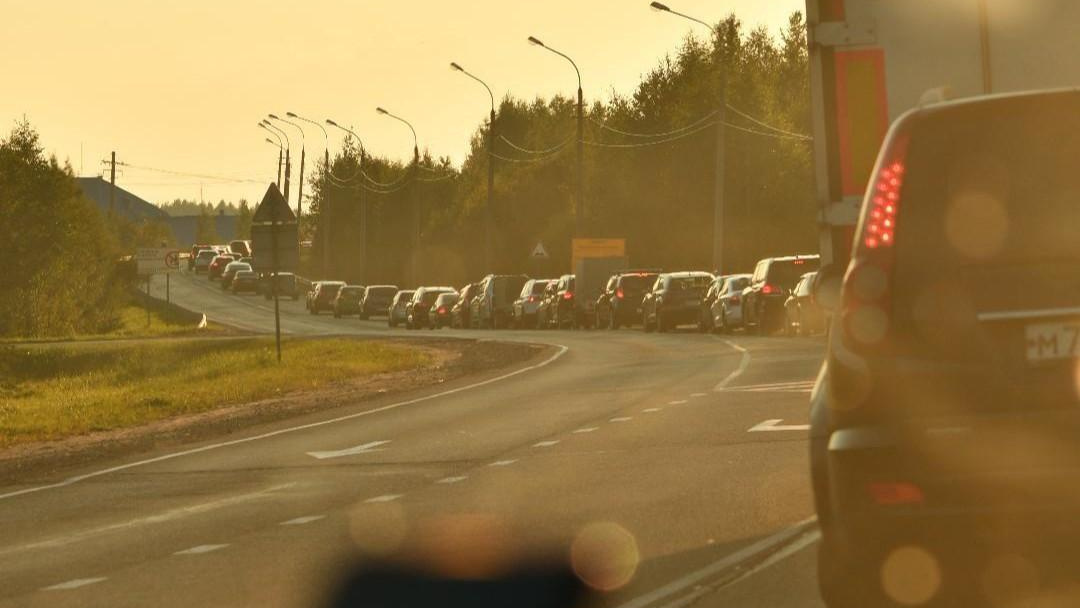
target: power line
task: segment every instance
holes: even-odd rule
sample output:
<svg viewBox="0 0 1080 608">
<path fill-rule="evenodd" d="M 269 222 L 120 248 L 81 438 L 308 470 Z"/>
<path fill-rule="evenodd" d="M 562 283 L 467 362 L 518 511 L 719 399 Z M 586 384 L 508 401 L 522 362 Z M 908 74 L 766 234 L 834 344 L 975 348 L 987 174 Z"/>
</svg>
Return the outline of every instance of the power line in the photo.
<svg viewBox="0 0 1080 608">
<path fill-rule="evenodd" d="M 526 148 L 515 143 L 508 139 L 504 136 L 500 135 L 499 138 L 512 148 L 518 151 L 529 154 L 538 155 L 536 156 L 551 154 L 557 152 L 574 140 L 574 135 L 549 148 L 545 149 L 537 150 Z"/>
<path fill-rule="evenodd" d="M 639 148 L 652 146 L 669 143 L 694 135 L 717 124 L 714 122 L 701 125 L 694 129 L 676 136 L 654 141 L 631 143 L 610 143 L 586 140 L 583 144 L 595 147 L 606 148 L 619 148 L 623 149 L 630 148 Z"/>
<path fill-rule="evenodd" d="M 709 114 L 696 120 L 685 126 L 672 130 L 664 132 L 648 133 L 636 133 L 622 130 L 609 126 L 606 122 L 602 122 L 590 117 L 590 121 L 596 124 L 601 128 L 624 136 L 642 138 L 651 138 L 666 137 L 682 133 L 693 129 L 712 118 L 715 117 L 718 111 L 714 111 Z"/>
<path fill-rule="evenodd" d="M 117 162 L 116 165 L 135 169 L 155 172 L 186 177 L 196 178 L 238 183 L 256 183 L 263 184 L 264 180 L 258 180 L 232 177 L 193 173 L 143 166 L 121 162 Z"/>
<path fill-rule="evenodd" d="M 725 104 L 727 109 L 744 118 L 762 127 L 790 137 L 798 139 L 810 140 L 813 138 L 804 134 L 786 130 L 768 124 L 734 107 L 729 104 Z"/>
<path fill-rule="evenodd" d="M 722 122 L 726 127 L 751 134 L 785 140 L 808 141 L 813 139 L 809 137 L 800 135 L 784 135 L 782 134 L 756 130 L 741 126 L 726 122 Z"/>
<path fill-rule="evenodd" d="M 493 152 L 487 152 L 490 157 L 501 161 L 515 163 L 533 163 L 546 161 L 556 157 L 558 154 L 552 154 L 547 156 L 527 159 L 516 159 L 502 156 Z"/>
</svg>

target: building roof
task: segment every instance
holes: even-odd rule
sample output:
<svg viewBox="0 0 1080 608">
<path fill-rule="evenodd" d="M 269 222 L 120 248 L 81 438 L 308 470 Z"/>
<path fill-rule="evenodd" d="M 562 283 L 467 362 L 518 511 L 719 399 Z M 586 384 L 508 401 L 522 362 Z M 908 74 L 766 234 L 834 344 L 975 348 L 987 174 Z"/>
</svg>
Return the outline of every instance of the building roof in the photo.
<svg viewBox="0 0 1080 608">
<path fill-rule="evenodd" d="M 113 211 L 118 215 L 134 221 L 150 219 L 159 219 L 164 220 L 170 217 L 167 213 L 155 205 L 128 191 L 120 186 L 116 186 Z M 108 213 L 110 205 L 110 192 L 111 186 L 109 182 L 100 177 L 81 177 L 77 179 L 82 191 L 88 198 L 96 203 L 103 213 Z"/>
</svg>

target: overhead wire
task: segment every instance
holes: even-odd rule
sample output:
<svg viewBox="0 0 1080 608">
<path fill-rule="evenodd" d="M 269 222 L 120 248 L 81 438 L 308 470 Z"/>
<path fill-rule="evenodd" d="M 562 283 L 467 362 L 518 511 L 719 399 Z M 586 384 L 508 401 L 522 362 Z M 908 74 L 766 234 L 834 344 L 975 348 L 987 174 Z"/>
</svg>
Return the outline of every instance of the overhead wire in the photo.
<svg viewBox="0 0 1080 608">
<path fill-rule="evenodd" d="M 571 136 L 559 143 L 549 148 L 537 150 L 524 147 L 515 143 L 504 136 L 500 134 L 499 139 L 500 139 L 512 148 L 520 152 L 536 155 L 538 156 L 556 153 L 575 139 L 575 136 Z"/>
<path fill-rule="evenodd" d="M 586 140 L 582 143 L 589 146 L 604 148 L 618 148 L 622 149 L 631 148 L 640 148 L 647 147 L 669 143 L 691 136 L 711 127 L 715 126 L 716 122 L 712 122 L 701 125 L 690 131 L 674 136 L 663 139 L 651 141 L 630 143 L 612 143 Z"/>
<path fill-rule="evenodd" d="M 193 178 L 217 180 L 218 181 L 240 183 L 265 183 L 261 180 L 204 174 L 193 173 L 131 164 L 124 162 L 117 162 L 116 165 L 134 169 Z"/>
<path fill-rule="evenodd" d="M 607 124 L 607 121 L 602 122 L 590 117 L 590 121 L 596 124 L 601 128 L 624 136 L 642 138 L 653 138 L 666 137 L 682 133 L 693 129 L 717 115 L 719 111 L 715 110 L 714 111 L 684 126 L 666 132 L 644 133 L 638 133 L 621 130 Z"/>
<path fill-rule="evenodd" d="M 734 107 L 729 104 L 725 104 L 725 107 L 738 115 L 762 127 L 793 138 L 798 139 L 810 140 L 813 138 L 805 134 L 794 132 L 770 125 Z"/>
</svg>

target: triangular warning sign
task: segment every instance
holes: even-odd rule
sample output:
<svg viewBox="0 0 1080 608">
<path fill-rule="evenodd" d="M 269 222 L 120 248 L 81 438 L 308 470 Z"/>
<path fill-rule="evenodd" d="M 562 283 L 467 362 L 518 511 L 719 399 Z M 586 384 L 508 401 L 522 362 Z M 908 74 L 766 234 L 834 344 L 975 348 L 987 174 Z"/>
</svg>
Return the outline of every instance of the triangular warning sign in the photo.
<svg viewBox="0 0 1080 608">
<path fill-rule="evenodd" d="M 536 258 L 545 258 L 545 259 L 549 257 L 548 253 L 542 242 L 538 242 L 531 253 L 531 257 Z"/>
<path fill-rule="evenodd" d="M 271 183 L 261 202 L 255 210 L 252 220 L 253 224 L 264 224 L 273 222 L 284 223 L 296 222 L 296 217 L 290 208 L 287 202 L 275 184 Z"/>
</svg>

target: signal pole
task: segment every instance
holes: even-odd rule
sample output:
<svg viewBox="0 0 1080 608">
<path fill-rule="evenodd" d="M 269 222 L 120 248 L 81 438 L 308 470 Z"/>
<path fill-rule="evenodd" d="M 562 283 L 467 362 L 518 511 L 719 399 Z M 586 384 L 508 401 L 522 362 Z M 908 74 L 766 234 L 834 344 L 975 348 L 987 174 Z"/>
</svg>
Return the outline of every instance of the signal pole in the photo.
<svg viewBox="0 0 1080 608">
<path fill-rule="evenodd" d="M 111 154 L 110 169 L 110 183 L 109 206 L 109 216 L 113 218 L 115 206 L 115 188 L 116 166 L 116 154 L 114 150 Z"/>
</svg>

